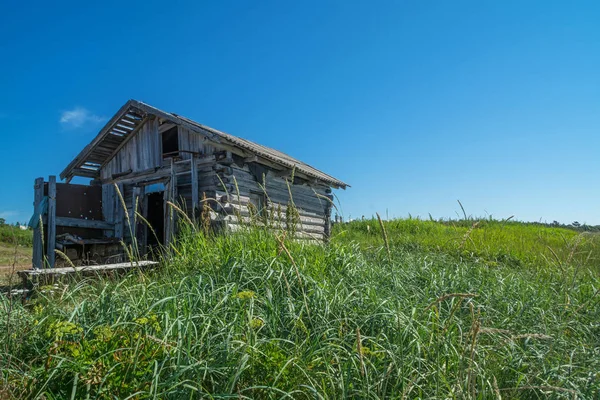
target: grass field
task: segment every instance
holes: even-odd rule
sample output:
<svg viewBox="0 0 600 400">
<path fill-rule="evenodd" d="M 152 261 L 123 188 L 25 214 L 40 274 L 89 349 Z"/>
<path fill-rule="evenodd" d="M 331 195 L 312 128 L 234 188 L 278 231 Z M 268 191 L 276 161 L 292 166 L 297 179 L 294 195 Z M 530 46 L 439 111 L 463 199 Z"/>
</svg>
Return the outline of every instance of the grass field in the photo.
<svg viewBox="0 0 600 400">
<path fill-rule="evenodd" d="M 15 271 L 30 268 L 32 257 L 32 231 L 22 231 L 17 227 L 6 225 L 0 226 L 0 286 L 8 284 L 10 275 Z"/>
<path fill-rule="evenodd" d="M 0 397 L 60 399 L 67 398 L 274 398 L 324 399 L 441 398 L 567 398 L 596 399 L 600 394 L 600 317 L 599 242 L 596 236 L 558 228 L 502 221 L 422 221 L 411 219 L 382 222 L 372 220 L 336 225 L 331 243 L 325 246 L 282 241 L 259 229 L 228 236 L 206 237 L 187 226 L 172 254 L 156 272 L 131 274 L 123 279 L 92 278 L 38 294 L 25 304 L 0 297 Z"/>
</svg>

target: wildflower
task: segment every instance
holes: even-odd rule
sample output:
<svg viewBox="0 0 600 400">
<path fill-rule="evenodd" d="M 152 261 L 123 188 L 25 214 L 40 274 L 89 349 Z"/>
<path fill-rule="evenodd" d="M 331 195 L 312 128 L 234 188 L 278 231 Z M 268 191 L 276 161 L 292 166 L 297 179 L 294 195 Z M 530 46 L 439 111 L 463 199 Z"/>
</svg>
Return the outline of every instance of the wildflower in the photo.
<svg viewBox="0 0 600 400">
<path fill-rule="evenodd" d="M 250 324 L 249 324 L 252 329 L 256 329 L 257 330 L 264 326 L 264 320 L 258 317 L 254 317 L 250 322 Z"/>
<path fill-rule="evenodd" d="M 46 331 L 47 336 L 51 337 L 55 337 L 57 339 L 62 339 L 66 335 L 74 335 L 82 333 L 83 330 L 75 324 L 69 321 L 54 321 L 50 326 L 47 332 Z"/>
<path fill-rule="evenodd" d="M 236 297 L 239 299 L 244 300 L 246 300 L 251 299 L 255 297 L 255 292 L 248 290 L 246 291 L 242 291 L 238 293 Z"/>
<path fill-rule="evenodd" d="M 156 314 L 151 314 L 146 317 L 141 317 L 134 320 L 134 322 L 140 325 L 144 326 L 148 326 L 154 329 L 155 331 L 160 332 L 161 328 L 159 323 Z"/>
</svg>

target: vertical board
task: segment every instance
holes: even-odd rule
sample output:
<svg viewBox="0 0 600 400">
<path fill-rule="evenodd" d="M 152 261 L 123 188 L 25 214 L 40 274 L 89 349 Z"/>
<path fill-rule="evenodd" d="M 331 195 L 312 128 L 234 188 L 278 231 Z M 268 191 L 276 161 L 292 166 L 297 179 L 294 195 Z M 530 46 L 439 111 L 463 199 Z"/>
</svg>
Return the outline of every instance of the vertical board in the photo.
<svg viewBox="0 0 600 400">
<path fill-rule="evenodd" d="M 119 193 L 116 192 L 114 202 L 115 206 L 115 237 L 123 240 L 124 220 L 124 211 L 120 196 L 124 196 L 123 185 L 124 184 L 120 183 L 117 185 Z"/>
<path fill-rule="evenodd" d="M 34 229 L 33 238 L 33 253 L 32 262 L 33 268 L 42 268 L 43 264 L 43 242 L 42 233 L 43 223 L 36 221 L 38 223 L 38 227 Z M 40 218 L 42 212 L 41 208 L 41 204 L 44 194 L 44 178 L 36 178 L 34 185 L 34 209 L 36 213 L 40 212 Z"/>
<path fill-rule="evenodd" d="M 171 170 L 170 179 L 166 187 L 165 206 L 165 220 L 164 224 L 166 232 L 165 233 L 165 243 L 168 248 L 175 232 L 176 220 L 177 215 L 175 211 L 167 202 L 175 203 L 177 196 L 177 177 L 174 165 L 173 159 L 171 157 Z"/>
<path fill-rule="evenodd" d="M 127 142 L 118 152 L 102 169 L 100 174 L 102 179 L 111 179 L 112 174 L 117 174 L 125 172 L 129 170 L 134 171 L 138 171 L 161 166 L 162 160 L 160 137 L 158 130 L 158 122 L 156 118 L 146 121 L 136 134 L 131 138 Z"/>
<path fill-rule="evenodd" d="M 48 213 L 47 226 L 48 234 L 47 253 L 48 263 L 50 268 L 54 268 L 55 264 L 56 233 L 56 176 L 49 176 L 48 193 Z"/>
<path fill-rule="evenodd" d="M 113 184 L 106 184 L 102 186 L 102 205 L 103 219 L 107 222 L 113 224 L 115 223 L 115 198 L 116 192 Z M 104 231 L 104 235 L 108 237 L 114 237 L 114 229 Z"/>
<path fill-rule="evenodd" d="M 145 222 L 141 226 L 140 235 L 140 239 L 138 244 L 141 245 L 142 254 L 147 254 L 148 250 L 147 236 L 148 234 L 148 226 Z M 145 188 L 144 186 L 142 193 L 141 213 L 147 220 L 148 216 L 148 197 L 146 194 Z"/>
<path fill-rule="evenodd" d="M 195 221 L 196 215 L 196 210 L 198 206 L 199 202 L 199 196 L 198 173 L 198 167 L 196 162 L 197 158 L 192 154 L 191 161 L 191 176 L 192 198 L 192 220 Z"/>
</svg>

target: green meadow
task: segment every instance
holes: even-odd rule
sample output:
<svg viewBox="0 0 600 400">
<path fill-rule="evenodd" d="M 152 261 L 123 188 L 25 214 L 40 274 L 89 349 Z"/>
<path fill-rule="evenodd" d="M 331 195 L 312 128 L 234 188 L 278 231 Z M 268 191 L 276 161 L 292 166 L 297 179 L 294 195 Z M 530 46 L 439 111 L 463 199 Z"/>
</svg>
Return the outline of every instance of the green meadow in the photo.
<svg viewBox="0 0 600 400">
<path fill-rule="evenodd" d="M 597 399 L 600 394 L 600 238 L 594 234 L 536 224 L 488 220 L 430 221 L 411 219 L 384 221 L 374 219 L 335 225 L 331 242 L 325 245 L 291 241 L 281 232 L 273 233 L 255 226 L 228 236 L 203 233 L 201 228 L 187 225 L 158 269 L 117 278 L 99 277 L 64 281 L 53 287 L 41 287 L 24 303 L 20 297 L 0 296 L 0 398 L 87 399 L 155 398 L 160 399 L 385 399 L 439 398 L 454 399 Z"/>
</svg>

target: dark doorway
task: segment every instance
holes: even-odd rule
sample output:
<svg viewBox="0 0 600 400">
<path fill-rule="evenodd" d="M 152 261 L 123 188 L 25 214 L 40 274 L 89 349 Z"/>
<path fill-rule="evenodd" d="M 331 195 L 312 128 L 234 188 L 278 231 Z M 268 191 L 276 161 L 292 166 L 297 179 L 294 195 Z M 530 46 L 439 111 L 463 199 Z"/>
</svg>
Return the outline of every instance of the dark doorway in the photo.
<svg viewBox="0 0 600 400">
<path fill-rule="evenodd" d="M 147 195 L 148 199 L 147 220 L 153 229 L 148 228 L 147 239 L 147 250 L 150 252 L 164 244 L 164 192 L 154 192 Z M 151 231 L 154 230 L 154 233 Z"/>
</svg>

